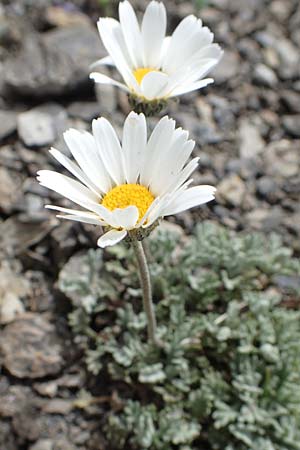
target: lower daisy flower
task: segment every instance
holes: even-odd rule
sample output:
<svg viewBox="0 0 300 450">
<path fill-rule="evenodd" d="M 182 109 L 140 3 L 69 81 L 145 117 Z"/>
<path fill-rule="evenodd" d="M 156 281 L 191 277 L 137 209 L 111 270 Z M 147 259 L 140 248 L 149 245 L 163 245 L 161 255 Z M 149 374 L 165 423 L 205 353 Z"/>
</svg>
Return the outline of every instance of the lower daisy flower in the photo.
<svg viewBox="0 0 300 450">
<path fill-rule="evenodd" d="M 92 124 L 93 134 L 72 129 L 65 132 L 64 138 L 76 162 L 75 162 L 54 148 L 49 151 L 77 180 L 54 171 L 42 170 L 37 173 L 40 184 L 60 194 L 80 206 L 82 210 L 50 205 L 45 207 L 58 211 L 57 217 L 106 227 L 107 231 L 98 240 L 98 245 L 102 248 L 119 242 L 126 237 L 139 240 L 146 236 L 160 218 L 178 213 L 213 200 L 215 195 L 215 188 L 207 185 L 190 187 L 190 175 L 197 167 L 199 158 L 195 158 L 187 163 L 194 147 L 194 141 L 188 139 L 188 132 L 179 128 L 175 129 L 175 121 L 165 116 L 157 124 L 148 141 L 145 115 L 131 112 L 126 119 L 123 130 L 122 146 L 110 122 L 103 118 L 95 119 Z"/>
</svg>

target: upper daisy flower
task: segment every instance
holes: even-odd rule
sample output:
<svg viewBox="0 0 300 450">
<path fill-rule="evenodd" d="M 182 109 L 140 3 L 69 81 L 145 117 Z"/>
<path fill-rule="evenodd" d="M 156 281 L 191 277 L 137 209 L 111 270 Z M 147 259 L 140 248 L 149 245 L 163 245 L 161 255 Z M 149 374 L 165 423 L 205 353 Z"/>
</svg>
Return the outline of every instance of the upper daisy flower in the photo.
<svg viewBox="0 0 300 450">
<path fill-rule="evenodd" d="M 79 205 L 84 210 L 70 209 L 54 206 L 46 206 L 62 213 L 57 217 L 108 227 L 109 231 L 99 238 L 98 245 L 102 247 L 115 244 L 123 239 L 127 234 L 141 238 L 144 232 L 160 218 L 180 212 L 214 199 L 215 188 L 211 186 L 202 186 L 188 187 L 192 180 L 187 180 L 197 166 L 199 158 L 194 158 L 187 164 L 188 159 L 194 147 L 194 142 L 188 139 L 188 132 L 179 128 L 175 129 L 175 121 L 165 116 L 158 122 L 147 143 L 147 130 L 145 116 L 131 112 L 126 119 L 123 130 L 122 147 L 112 126 L 106 119 L 102 118 L 92 121 L 93 134 L 70 129 L 63 135 L 76 163 L 57 150 L 51 149 L 51 153 L 78 181 L 54 171 L 42 170 L 38 172 L 38 179 L 41 185 L 53 190 Z"/>
<path fill-rule="evenodd" d="M 155 1 L 151 1 L 144 14 L 141 26 L 139 26 L 135 13 L 129 2 L 125 0 L 119 4 L 119 14 L 120 22 L 111 18 L 101 18 L 98 22 L 99 33 L 109 55 L 95 64 L 103 64 L 114 65 L 123 77 L 125 84 L 120 83 L 98 72 L 91 73 L 90 77 L 100 83 L 115 85 L 142 100 L 151 101 L 180 95 L 203 87 L 213 82 L 211 78 L 203 79 L 218 62 L 223 54 L 218 44 L 213 44 L 213 34 L 207 27 L 203 27 L 201 20 L 191 15 L 182 20 L 170 37 L 166 37 L 166 11 L 164 5 Z"/>
</svg>

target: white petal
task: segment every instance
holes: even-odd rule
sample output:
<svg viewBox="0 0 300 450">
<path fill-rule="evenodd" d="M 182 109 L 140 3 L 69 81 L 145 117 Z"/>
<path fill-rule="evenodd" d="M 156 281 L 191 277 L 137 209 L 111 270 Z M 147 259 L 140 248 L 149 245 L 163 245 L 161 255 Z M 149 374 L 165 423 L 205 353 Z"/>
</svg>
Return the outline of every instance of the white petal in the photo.
<svg viewBox="0 0 300 450">
<path fill-rule="evenodd" d="M 172 34 L 168 49 L 165 55 L 163 63 L 163 70 L 169 73 L 169 66 L 173 67 L 172 65 L 180 53 L 180 52 L 184 46 L 186 41 L 190 39 L 191 35 L 192 35 L 198 30 L 199 24 L 201 27 L 201 21 L 198 21 L 196 17 L 192 15 L 189 15 L 180 22 L 177 27 Z"/>
<path fill-rule="evenodd" d="M 124 165 L 126 180 L 129 183 L 136 183 L 138 177 L 140 173 L 142 158 L 144 154 L 147 142 L 147 132 L 145 116 L 142 114 L 138 114 L 131 112 L 125 120 L 123 131 L 122 145 L 124 160 Z"/>
<path fill-rule="evenodd" d="M 110 123 L 104 118 L 94 119 L 92 124 L 93 132 L 97 146 L 97 147 L 106 170 L 110 175 L 116 184 L 123 184 L 125 180 L 122 164 L 122 155 L 120 143 L 117 136 L 115 131 Z"/>
<path fill-rule="evenodd" d="M 105 75 L 98 72 L 93 72 L 88 76 L 92 79 L 97 83 L 111 85 L 119 87 L 121 89 L 126 92 L 130 92 L 130 91 L 125 84 L 119 82 Z"/>
<path fill-rule="evenodd" d="M 189 85 L 193 83 L 202 79 L 219 61 L 215 59 L 204 59 L 200 58 L 192 61 L 188 66 L 183 67 L 171 76 L 169 77 L 169 81 L 166 91 L 168 93 L 169 97 L 173 91 L 178 88 L 179 89 L 185 85 Z"/>
<path fill-rule="evenodd" d="M 101 204 L 94 206 L 93 210 L 105 224 L 117 229 L 121 227 L 121 228 L 125 228 L 132 229 L 136 223 L 138 218 L 138 209 L 133 205 L 129 206 L 126 208 L 117 208 L 112 211 L 109 210 Z"/>
<path fill-rule="evenodd" d="M 208 186 L 204 185 L 202 186 L 197 186 L 181 191 L 178 195 L 174 194 L 174 197 L 162 211 L 163 216 L 173 215 L 194 207 L 208 202 L 214 199 L 216 190 L 213 186 Z"/>
<path fill-rule="evenodd" d="M 175 191 L 181 187 L 186 181 L 192 173 L 197 167 L 198 166 L 199 158 L 197 157 L 192 159 L 174 179 L 170 185 L 168 186 L 168 190 L 170 193 Z"/>
<path fill-rule="evenodd" d="M 193 32 L 184 40 L 181 40 L 177 45 L 177 53 L 176 58 L 169 60 L 166 58 L 167 63 L 164 63 L 164 68 L 168 73 L 172 73 L 176 71 L 180 68 L 187 65 L 189 60 L 196 57 L 196 54 L 203 48 L 207 46 L 212 43 L 213 39 L 213 33 L 206 27 L 201 27 L 198 22 L 197 22 Z"/>
<path fill-rule="evenodd" d="M 118 229 L 120 227 L 129 230 L 133 228 L 136 224 L 139 216 L 139 212 L 136 206 L 129 206 L 126 208 L 122 208 L 124 209 L 118 208 L 114 209 L 112 212 L 115 223 L 119 224 L 118 225 Z"/>
<path fill-rule="evenodd" d="M 160 66 L 162 48 L 165 36 L 166 30 L 166 11 L 164 5 L 155 1 L 151 1 L 147 7 L 143 18 L 141 30 L 142 34 L 144 55 L 144 66 L 146 67 L 159 68 Z"/>
<path fill-rule="evenodd" d="M 98 216 L 94 213 L 88 211 L 76 210 L 68 208 L 61 207 L 54 205 L 45 205 L 45 208 L 56 211 L 62 212 L 67 214 L 71 216 L 77 216 L 85 219 L 94 223 L 98 225 L 104 225 L 107 223 L 103 221 L 102 221 L 99 216 Z"/>
<path fill-rule="evenodd" d="M 172 90 L 178 84 L 189 83 L 197 81 L 205 76 L 220 60 L 223 54 L 223 52 L 218 44 L 211 44 L 204 47 L 197 51 L 184 61 L 181 65 L 177 67 L 173 74 L 170 76 L 169 89 L 171 86 Z"/>
<path fill-rule="evenodd" d="M 201 49 L 194 54 L 188 59 L 184 63 L 177 67 L 176 71 L 170 77 L 169 86 L 173 88 L 177 83 L 189 83 L 197 81 L 207 75 L 210 70 L 219 62 L 223 54 L 223 52 L 220 47 L 216 44 L 212 44 L 205 47 Z"/>
<path fill-rule="evenodd" d="M 207 86 L 208 85 L 213 83 L 215 81 L 211 78 L 207 78 L 207 79 L 202 80 L 193 83 L 180 86 L 173 90 L 170 96 L 170 97 L 175 96 L 177 96 L 200 89 Z"/>
<path fill-rule="evenodd" d="M 180 128 L 175 130 L 169 148 L 160 154 L 155 170 L 149 184 L 149 188 L 152 193 L 157 196 L 163 196 L 169 189 L 169 187 L 175 179 L 188 159 L 194 146 L 194 142 L 192 140 L 187 147 L 188 132 Z"/>
<path fill-rule="evenodd" d="M 114 62 L 110 55 L 105 57 L 104 57 L 96 61 L 89 66 L 90 69 L 93 69 L 99 66 L 106 65 L 111 66 L 115 66 Z"/>
<path fill-rule="evenodd" d="M 152 225 L 158 218 L 162 217 L 162 211 L 169 197 L 169 195 L 168 195 L 163 198 L 161 198 L 157 197 L 158 201 L 155 203 L 151 209 L 149 207 L 149 212 L 147 216 L 147 222 L 143 224 L 143 228 L 146 228 Z"/>
<path fill-rule="evenodd" d="M 82 170 L 72 161 L 66 156 L 59 151 L 53 148 L 48 152 L 50 152 L 53 157 L 61 164 L 71 173 L 76 177 L 91 190 L 95 192 L 99 197 L 100 199 L 101 195 L 101 191 L 93 184 Z"/>
<path fill-rule="evenodd" d="M 94 193 L 80 183 L 66 176 L 56 172 L 47 170 L 40 170 L 38 174 L 37 178 L 41 185 L 50 189 L 67 198 L 77 204 L 85 208 L 93 211 L 94 207 L 98 205 L 99 197 Z"/>
<path fill-rule="evenodd" d="M 115 65 L 121 74 L 123 78 L 127 85 L 133 88 L 138 91 L 139 90 L 139 86 L 133 74 L 133 70 L 134 66 L 129 55 L 120 23 L 114 19 L 110 18 L 101 18 L 98 22 L 98 29 L 103 43 L 106 49 L 114 62 Z"/>
<path fill-rule="evenodd" d="M 88 218 L 84 216 L 70 215 L 56 215 L 57 218 L 69 220 L 74 221 L 98 226 L 102 224 L 96 219 Z"/>
<path fill-rule="evenodd" d="M 110 211 L 105 207 L 99 203 L 98 197 L 92 192 L 78 182 L 70 178 L 58 173 L 46 170 L 38 171 L 38 176 L 37 178 L 41 185 L 53 190 L 61 195 L 86 209 L 94 212 L 102 222 L 113 227 L 118 228 L 120 225 L 112 211 Z M 73 210 L 71 214 L 76 215 Z M 84 211 L 80 214 L 84 215 Z"/>
<path fill-rule="evenodd" d="M 141 83 L 141 91 L 143 96 L 150 100 L 161 97 L 163 96 L 164 90 L 168 86 L 169 77 L 165 73 L 153 71 L 145 75 Z"/>
<path fill-rule="evenodd" d="M 81 132 L 74 129 L 70 129 L 64 133 L 64 138 L 73 156 L 83 171 L 88 177 L 94 185 L 98 187 L 102 192 L 106 192 L 111 189 L 112 183 L 111 179 L 105 168 L 98 151 L 94 137 L 89 132 Z"/>
<path fill-rule="evenodd" d="M 144 215 L 137 224 L 136 227 L 137 228 L 142 226 L 145 227 L 150 225 L 154 222 L 151 222 L 149 225 L 148 222 L 148 218 L 157 207 L 157 206 L 161 201 L 162 200 L 158 197 L 155 198 L 155 199 L 149 207 L 145 214 Z M 147 220 L 147 225 L 144 226 L 144 225 Z"/>
<path fill-rule="evenodd" d="M 192 57 L 195 59 L 201 58 L 206 59 L 215 59 L 220 60 L 224 52 L 223 51 L 219 45 L 215 43 L 205 46 L 196 52 Z"/>
<path fill-rule="evenodd" d="M 119 16 L 122 29 L 128 52 L 135 67 L 135 68 L 142 67 L 143 63 L 143 59 L 142 42 L 140 28 L 137 20 L 136 15 L 132 7 L 129 2 L 126 0 L 119 4 Z"/>
<path fill-rule="evenodd" d="M 97 242 L 97 245 L 102 248 L 106 248 L 105 247 L 114 245 L 121 241 L 127 234 L 126 230 L 117 231 L 119 230 L 110 230 L 99 238 Z"/>
<path fill-rule="evenodd" d="M 166 36 L 168 37 L 165 37 L 162 44 L 161 55 L 161 60 L 159 65 L 160 67 L 162 66 L 162 62 L 164 59 L 168 51 L 171 40 L 171 36 Z"/>
<path fill-rule="evenodd" d="M 169 147 L 172 140 L 173 135 L 175 127 L 175 121 L 167 116 L 164 116 L 158 123 L 155 127 L 149 139 L 144 155 L 140 179 L 142 184 L 148 187 L 153 174 L 155 173 L 155 169 L 161 152 L 164 152 Z"/>
<path fill-rule="evenodd" d="M 210 58 L 204 59 L 200 58 L 195 60 L 190 66 L 189 69 L 185 78 L 185 81 L 190 83 L 201 79 L 207 75 L 216 65 L 218 62 L 218 60 L 214 58 Z"/>
</svg>

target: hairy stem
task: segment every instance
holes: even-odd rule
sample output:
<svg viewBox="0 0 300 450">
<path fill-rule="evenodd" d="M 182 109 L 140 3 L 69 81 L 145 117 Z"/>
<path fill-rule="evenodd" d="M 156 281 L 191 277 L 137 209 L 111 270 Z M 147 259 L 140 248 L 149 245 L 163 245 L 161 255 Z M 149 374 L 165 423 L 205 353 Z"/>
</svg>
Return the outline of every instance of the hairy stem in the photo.
<svg viewBox="0 0 300 450">
<path fill-rule="evenodd" d="M 139 276 L 143 294 L 143 303 L 145 312 L 147 317 L 148 339 L 157 345 L 161 344 L 160 343 L 156 335 L 157 328 L 155 315 L 153 305 L 152 296 L 152 292 L 150 276 L 147 262 L 144 250 L 142 245 L 140 241 L 133 239 L 132 241 L 132 245 L 137 259 L 139 272 Z"/>
</svg>

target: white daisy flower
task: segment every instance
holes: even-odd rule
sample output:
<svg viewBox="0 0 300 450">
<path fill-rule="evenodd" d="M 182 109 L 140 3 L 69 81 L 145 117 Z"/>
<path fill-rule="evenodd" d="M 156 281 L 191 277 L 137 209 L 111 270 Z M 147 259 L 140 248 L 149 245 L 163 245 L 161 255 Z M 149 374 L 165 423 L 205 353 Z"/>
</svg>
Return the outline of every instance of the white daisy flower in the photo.
<svg viewBox="0 0 300 450">
<path fill-rule="evenodd" d="M 204 78 L 208 73 L 219 61 L 223 53 L 219 46 L 213 43 L 213 34 L 207 27 L 203 27 L 201 21 L 191 14 L 181 21 L 171 36 L 166 37 L 166 11 L 164 5 L 156 1 L 151 1 L 146 9 L 141 26 L 139 26 L 135 13 L 129 2 L 125 0 L 119 4 L 119 16 L 120 22 L 112 18 L 99 18 L 98 27 L 101 39 L 109 55 L 98 61 L 93 65 L 112 65 L 116 67 L 123 78 L 125 84 L 116 81 L 103 74 L 96 72 L 91 73 L 90 77 L 99 83 L 115 85 L 127 92 L 143 100 L 150 101 L 176 96 L 202 88 L 213 82 L 212 78 Z"/>
<path fill-rule="evenodd" d="M 125 120 L 121 145 L 111 124 L 104 118 L 95 119 L 92 124 L 93 134 L 70 129 L 64 133 L 64 138 L 76 162 L 70 159 L 56 149 L 50 149 L 51 153 L 77 180 L 54 171 L 42 170 L 37 173 L 40 184 L 60 194 L 80 206 L 83 210 L 47 205 L 47 208 L 56 210 L 60 213 L 57 217 L 107 227 L 110 229 L 98 239 L 98 246 L 104 247 L 118 243 L 128 235 L 142 237 L 159 218 L 175 214 L 210 201 L 214 199 L 215 188 L 207 185 L 191 187 L 189 177 L 197 167 L 199 157 L 187 162 L 194 147 L 194 141 L 188 139 L 188 132 L 179 128 L 175 129 L 175 121 L 166 116 L 161 119 L 154 129 L 148 141 L 145 115 L 131 112 Z"/>
</svg>

